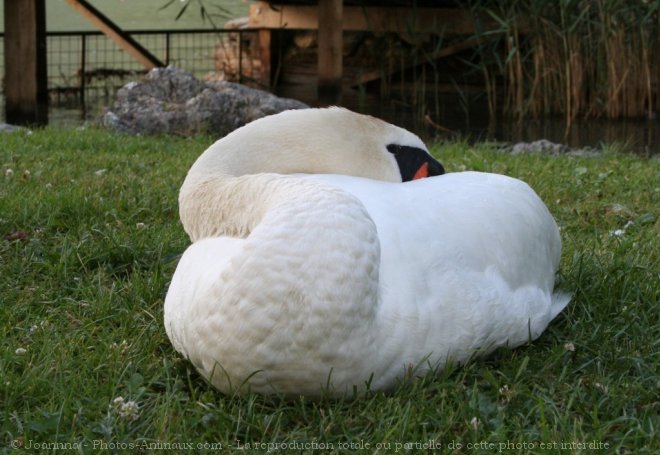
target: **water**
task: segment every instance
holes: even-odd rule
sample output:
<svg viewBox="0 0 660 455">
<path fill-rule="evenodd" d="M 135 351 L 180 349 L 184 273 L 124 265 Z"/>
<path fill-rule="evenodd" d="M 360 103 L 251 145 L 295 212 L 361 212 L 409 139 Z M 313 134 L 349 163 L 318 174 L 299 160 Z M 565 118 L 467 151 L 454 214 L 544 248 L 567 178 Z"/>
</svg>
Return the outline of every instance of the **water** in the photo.
<svg viewBox="0 0 660 455">
<path fill-rule="evenodd" d="M 393 96 L 388 99 L 383 99 L 376 95 L 350 93 L 342 95 L 341 105 L 356 111 L 376 116 L 415 132 L 424 140 L 428 142 L 455 139 L 466 140 L 471 143 L 483 141 L 501 143 L 530 142 L 543 139 L 577 148 L 589 148 L 600 149 L 604 145 L 621 145 L 625 149 L 641 155 L 660 155 L 660 120 L 610 120 L 604 119 L 576 120 L 567 133 L 564 117 L 554 117 L 537 120 L 527 119 L 520 121 L 513 121 L 504 116 L 494 119 L 489 118 L 487 105 L 479 99 L 473 100 L 466 106 L 460 102 L 457 96 L 450 94 L 443 95 L 439 102 L 438 111 L 434 108 L 424 110 L 401 101 L 405 96 Z M 312 106 L 318 105 L 314 94 L 302 87 L 289 87 L 278 92 L 279 95 L 297 98 Z"/>
</svg>

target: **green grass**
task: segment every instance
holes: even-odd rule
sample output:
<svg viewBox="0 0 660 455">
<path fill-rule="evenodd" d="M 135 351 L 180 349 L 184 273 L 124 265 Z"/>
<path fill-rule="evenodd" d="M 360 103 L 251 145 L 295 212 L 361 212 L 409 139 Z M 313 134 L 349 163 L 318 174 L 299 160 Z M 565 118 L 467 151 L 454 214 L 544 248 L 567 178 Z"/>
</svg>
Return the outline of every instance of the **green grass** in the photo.
<svg viewBox="0 0 660 455">
<path fill-rule="evenodd" d="M 571 304 L 536 342 L 512 351 L 504 349 L 487 358 L 403 385 L 390 395 L 377 393 L 355 400 L 284 401 L 264 396 L 229 397 L 213 391 L 171 347 L 162 324 L 163 300 L 179 254 L 189 243 L 178 222 L 177 191 L 188 168 L 210 142 L 210 138 L 135 138 L 94 130 L 48 130 L 0 135 L 0 329 L 4 335 L 0 355 L 0 453 L 16 453 L 12 446 L 33 447 L 27 452 L 58 452 L 53 444 L 80 444 L 82 452 L 140 452 L 150 444 L 210 444 L 198 452 L 223 453 L 255 443 L 300 444 L 280 453 L 345 453 L 350 445 L 365 447 L 364 453 L 419 453 L 431 442 L 445 454 L 460 446 L 455 453 L 591 453 L 586 444 L 602 444 L 597 453 L 658 453 L 659 324 L 658 320 L 660 161 L 611 152 L 599 157 L 508 156 L 483 146 L 471 148 L 464 143 L 440 145 L 434 149 L 449 171 L 469 169 L 509 174 L 527 180 L 548 204 L 561 227 L 565 243 L 559 285 L 575 294 Z M 122 417 L 120 405 L 112 402 L 119 397 L 138 403 L 138 418 Z M 252 447 L 244 453 L 267 451 Z"/>
</svg>

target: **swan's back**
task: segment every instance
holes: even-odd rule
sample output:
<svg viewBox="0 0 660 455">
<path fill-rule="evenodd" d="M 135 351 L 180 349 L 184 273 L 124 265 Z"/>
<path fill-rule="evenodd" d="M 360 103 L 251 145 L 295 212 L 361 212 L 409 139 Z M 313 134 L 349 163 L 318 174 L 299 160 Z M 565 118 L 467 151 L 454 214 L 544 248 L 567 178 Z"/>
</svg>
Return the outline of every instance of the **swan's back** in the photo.
<svg viewBox="0 0 660 455">
<path fill-rule="evenodd" d="M 397 366 L 416 365 L 423 358 L 426 363 L 421 368 L 451 360 L 460 362 L 502 346 L 514 347 L 538 337 L 569 300 L 567 295 L 553 293 L 554 277 L 560 259 L 561 243 L 557 226 L 546 207 L 531 188 L 523 182 L 505 176 L 472 172 L 462 172 L 398 185 L 339 176 L 311 176 L 307 177 L 340 187 L 362 201 L 376 224 L 381 247 L 380 294 L 381 349 L 385 352 L 396 352 L 393 369 L 381 378 L 391 380 Z"/>
</svg>

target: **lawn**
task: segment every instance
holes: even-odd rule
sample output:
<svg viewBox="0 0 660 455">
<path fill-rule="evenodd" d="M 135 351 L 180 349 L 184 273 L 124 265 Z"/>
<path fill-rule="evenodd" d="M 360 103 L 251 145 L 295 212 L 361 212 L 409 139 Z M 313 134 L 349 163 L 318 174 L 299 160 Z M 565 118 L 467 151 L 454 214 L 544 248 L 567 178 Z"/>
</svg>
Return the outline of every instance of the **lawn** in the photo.
<svg viewBox="0 0 660 455">
<path fill-rule="evenodd" d="M 374 393 L 355 400 L 284 401 L 275 397 L 222 395 L 210 388 L 171 347 L 162 324 L 163 300 L 178 257 L 189 242 L 178 221 L 177 193 L 188 167 L 212 140 L 208 138 L 135 138 L 93 129 L 48 130 L 0 135 L 0 329 L 4 335 L 0 352 L 0 453 L 15 453 L 18 446 L 32 453 L 107 452 L 146 453 L 148 449 L 189 448 L 206 453 L 227 453 L 240 448 L 246 453 L 343 453 L 356 448 L 368 453 L 658 453 L 660 334 L 658 296 L 660 289 L 659 247 L 660 160 L 633 156 L 609 147 L 601 157 L 509 156 L 483 145 L 471 147 L 464 143 L 438 144 L 432 149 L 449 171 L 476 170 L 507 174 L 527 181 L 544 199 L 559 223 L 565 244 L 558 286 L 574 294 L 573 301 L 536 342 L 513 350 L 499 350 L 489 357 L 402 385 L 391 394 Z"/>
</svg>

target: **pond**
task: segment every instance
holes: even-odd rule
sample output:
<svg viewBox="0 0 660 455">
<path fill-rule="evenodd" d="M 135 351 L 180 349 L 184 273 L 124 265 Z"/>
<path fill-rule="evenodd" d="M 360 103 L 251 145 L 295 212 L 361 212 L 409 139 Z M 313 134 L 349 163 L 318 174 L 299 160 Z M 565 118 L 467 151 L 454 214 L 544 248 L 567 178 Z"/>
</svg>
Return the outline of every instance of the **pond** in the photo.
<svg viewBox="0 0 660 455">
<path fill-rule="evenodd" d="M 536 120 L 532 119 L 513 120 L 504 115 L 491 120 L 485 101 L 475 100 L 464 106 L 456 95 L 446 94 L 439 101 L 440 108 L 437 113 L 420 110 L 392 100 L 381 100 L 376 97 L 365 99 L 344 98 L 344 105 L 358 111 L 374 115 L 414 131 L 426 140 L 462 139 L 472 143 L 482 141 L 510 143 L 529 142 L 543 139 L 577 148 L 602 148 L 603 144 L 619 146 L 625 149 L 641 155 L 660 155 L 660 123 L 659 119 L 647 120 L 639 120 L 577 119 L 567 132 L 565 119 L 561 116 L 545 118 Z"/>
</svg>

